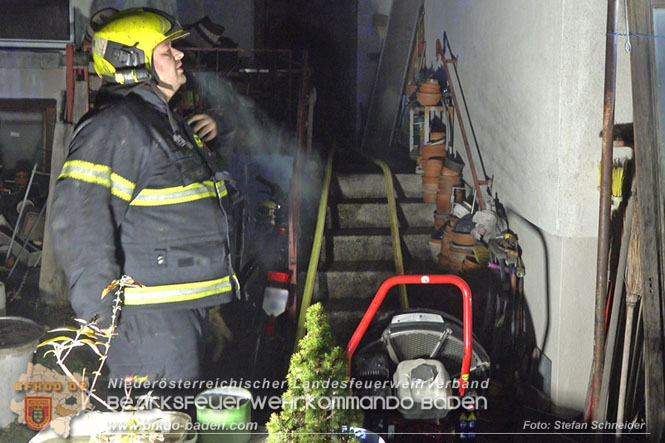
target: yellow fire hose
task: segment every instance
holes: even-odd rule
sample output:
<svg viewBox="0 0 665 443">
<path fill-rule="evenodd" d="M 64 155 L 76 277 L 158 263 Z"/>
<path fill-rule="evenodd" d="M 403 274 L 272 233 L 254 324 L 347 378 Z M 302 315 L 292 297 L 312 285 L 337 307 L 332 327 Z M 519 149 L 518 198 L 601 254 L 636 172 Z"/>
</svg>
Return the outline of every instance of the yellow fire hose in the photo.
<svg viewBox="0 0 665 443">
<path fill-rule="evenodd" d="M 317 222 L 307 274 L 299 316 L 294 347 L 295 350 L 299 341 L 304 335 L 304 330 L 305 314 L 311 303 L 314 286 L 321 250 L 326 219 L 326 214 L 332 171 L 333 158 L 335 149 L 333 148 L 330 153 L 327 162 L 325 180 L 323 184 L 319 206 Z"/>
<path fill-rule="evenodd" d="M 335 149 L 333 148 L 327 160 L 325 180 L 323 186 L 318 211 L 317 223 L 313 243 L 298 321 L 294 349 L 305 333 L 304 329 L 305 315 L 311 303 L 321 250 L 326 219 L 326 215 L 332 171 L 333 158 Z M 385 178 L 389 209 L 394 261 L 397 275 L 404 275 L 404 266 L 400 240 L 399 227 L 394 190 L 391 171 L 385 162 L 378 160 L 373 160 L 382 170 Z M 399 285 L 400 304 L 403 309 L 409 308 L 406 285 Z"/>
<path fill-rule="evenodd" d="M 374 163 L 381 167 L 385 178 L 388 204 L 389 205 L 391 233 L 393 248 L 393 254 L 395 265 L 397 275 L 405 275 L 403 258 L 402 254 L 396 204 L 391 171 L 384 161 L 373 159 Z M 399 285 L 400 297 L 400 304 L 402 309 L 408 309 L 409 307 L 406 285 Z"/>
</svg>

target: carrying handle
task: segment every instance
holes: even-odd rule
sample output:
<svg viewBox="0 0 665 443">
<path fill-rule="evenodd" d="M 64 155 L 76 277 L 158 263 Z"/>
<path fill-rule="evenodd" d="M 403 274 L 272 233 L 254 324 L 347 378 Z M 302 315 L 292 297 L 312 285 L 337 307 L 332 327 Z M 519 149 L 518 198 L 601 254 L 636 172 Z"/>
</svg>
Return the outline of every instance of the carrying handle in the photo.
<svg viewBox="0 0 665 443">
<path fill-rule="evenodd" d="M 349 372 L 351 368 L 351 362 L 353 355 L 384 300 L 389 290 L 396 285 L 413 284 L 450 284 L 455 286 L 462 292 L 463 300 L 463 306 L 464 346 L 465 354 L 462 365 L 460 387 L 460 397 L 464 396 L 467 388 L 472 357 L 472 295 L 468 285 L 462 278 L 452 275 L 404 275 L 390 278 L 382 284 L 350 340 L 346 349 L 349 361 Z"/>
</svg>

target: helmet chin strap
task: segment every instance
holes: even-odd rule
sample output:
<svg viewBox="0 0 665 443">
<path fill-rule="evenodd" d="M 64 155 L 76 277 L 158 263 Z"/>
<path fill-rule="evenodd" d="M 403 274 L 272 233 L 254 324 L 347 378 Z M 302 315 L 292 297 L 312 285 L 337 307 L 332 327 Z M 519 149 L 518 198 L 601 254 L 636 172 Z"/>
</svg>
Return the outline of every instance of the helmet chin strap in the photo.
<svg viewBox="0 0 665 443">
<path fill-rule="evenodd" d="M 169 101 L 164 92 L 160 90 L 158 86 L 160 82 L 155 74 L 152 78 L 148 83 L 149 86 L 157 96 L 161 98 L 166 104 L 166 110 L 169 121 L 171 128 L 174 133 L 178 131 L 178 126 L 173 115 L 168 103 Z"/>
<path fill-rule="evenodd" d="M 155 85 L 175 92 L 175 88 L 171 85 L 164 82 L 160 79 L 153 65 L 151 69 L 152 80 L 150 83 Z M 157 88 L 153 88 L 158 91 L 158 94 L 165 102 L 169 101 L 166 96 L 162 91 Z"/>
</svg>

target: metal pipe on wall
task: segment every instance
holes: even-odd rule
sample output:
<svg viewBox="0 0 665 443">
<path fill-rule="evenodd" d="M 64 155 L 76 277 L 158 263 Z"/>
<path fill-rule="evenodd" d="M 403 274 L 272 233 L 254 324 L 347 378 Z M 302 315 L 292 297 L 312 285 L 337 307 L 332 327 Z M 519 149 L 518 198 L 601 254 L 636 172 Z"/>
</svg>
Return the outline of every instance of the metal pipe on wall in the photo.
<svg viewBox="0 0 665 443">
<path fill-rule="evenodd" d="M 605 68 L 603 134 L 601 164 L 601 179 L 598 238 L 596 286 L 594 318 L 594 338 L 592 372 L 592 390 L 591 403 L 592 419 L 598 420 L 600 416 L 599 404 L 604 364 L 605 340 L 605 317 L 607 297 L 609 250 L 612 173 L 614 120 L 616 83 L 617 49 L 617 38 L 619 15 L 619 0 L 608 0 Z"/>
</svg>

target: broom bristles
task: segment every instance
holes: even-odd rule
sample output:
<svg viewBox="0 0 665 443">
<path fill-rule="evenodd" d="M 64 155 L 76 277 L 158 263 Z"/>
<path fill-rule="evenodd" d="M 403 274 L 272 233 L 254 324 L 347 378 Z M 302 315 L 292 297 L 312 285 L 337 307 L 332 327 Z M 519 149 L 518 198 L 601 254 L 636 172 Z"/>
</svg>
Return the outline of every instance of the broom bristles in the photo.
<svg viewBox="0 0 665 443">
<path fill-rule="evenodd" d="M 624 173 L 626 162 L 624 161 L 616 161 L 613 163 L 612 176 L 612 196 L 617 197 L 622 197 L 623 191 Z"/>
<path fill-rule="evenodd" d="M 612 177 L 611 188 L 612 196 L 616 198 L 623 198 L 623 187 L 626 174 L 626 168 L 628 165 L 628 159 L 615 159 L 612 164 Z M 602 184 L 601 169 L 601 165 L 599 165 L 599 186 L 603 185 Z"/>
<path fill-rule="evenodd" d="M 631 230 L 631 234 L 628 253 L 625 277 L 626 290 L 628 294 L 642 294 L 643 285 L 642 280 L 641 267 L 640 250 L 641 234 L 639 220 L 639 202 L 635 200 L 635 206 Z"/>
</svg>

